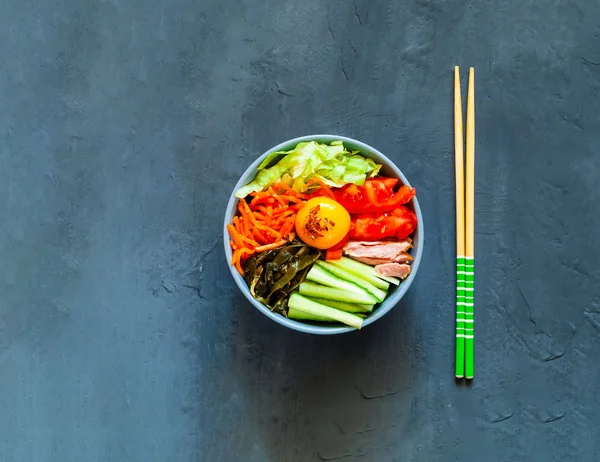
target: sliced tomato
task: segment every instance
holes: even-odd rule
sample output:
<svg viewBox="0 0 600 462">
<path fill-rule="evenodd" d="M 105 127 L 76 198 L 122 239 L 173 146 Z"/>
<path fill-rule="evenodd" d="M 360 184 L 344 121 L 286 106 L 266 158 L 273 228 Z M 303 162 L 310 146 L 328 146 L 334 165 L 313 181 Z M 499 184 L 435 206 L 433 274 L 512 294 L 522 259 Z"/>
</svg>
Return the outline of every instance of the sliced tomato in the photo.
<svg viewBox="0 0 600 462">
<path fill-rule="evenodd" d="M 336 201 L 346 208 L 351 213 L 365 213 L 390 211 L 400 206 L 409 202 L 416 193 L 415 189 L 405 185 L 401 186 L 397 192 L 394 192 L 394 188 L 398 182 L 398 179 L 388 178 L 379 178 L 375 179 L 366 180 L 363 186 L 358 186 L 353 184 L 345 186 L 334 192 Z"/>
<path fill-rule="evenodd" d="M 378 179 L 378 180 L 382 181 L 389 189 L 393 191 L 394 188 L 398 182 L 398 179 L 396 178 L 392 178 L 382 177 Z"/>
<path fill-rule="evenodd" d="M 339 243 L 329 249 L 334 250 L 343 249 L 348 242 L 349 240 L 349 236 L 347 233 L 346 235 Z"/>
<path fill-rule="evenodd" d="M 404 184 L 394 195 L 391 199 L 392 202 L 402 205 L 407 203 L 414 197 L 416 193 L 416 189 L 410 187 Z"/>
<path fill-rule="evenodd" d="M 326 261 L 337 260 L 341 259 L 343 255 L 343 249 L 339 248 L 341 249 L 328 249 L 326 252 Z"/>
<path fill-rule="evenodd" d="M 335 191 L 335 195 L 336 201 L 346 208 L 347 210 L 349 206 L 367 206 L 368 202 L 363 188 L 353 184 L 349 184 L 344 186 L 340 189 Z"/>
<path fill-rule="evenodd" d="M 380 202 L 369 207 L 368 212 L 384 212 L 393 210 L 396 208 L 409 202 L 416 193 L 415 189 L 405 185 L 404 184 L 401 188 L 388 199 Z"/>
<path fill-rule="evenodd" d="M 403 239 L 409 236 L 417 228 L 417 219 L 415 215 L 411 210 L 404 206 L 400 206 L 388 212 L 359 214 L 353 217 L 351 227 L 349 234 L 350 239 L 361 240 L 377 240 L 389 237 L 395 237 Z"/>
<path fill-rule="evenodd" d="M 326 260 L 339 260 L 343 255 L 343 249 L 350 239 L 348 233 L 340 242 L 326 251 Z"/>
</svg>

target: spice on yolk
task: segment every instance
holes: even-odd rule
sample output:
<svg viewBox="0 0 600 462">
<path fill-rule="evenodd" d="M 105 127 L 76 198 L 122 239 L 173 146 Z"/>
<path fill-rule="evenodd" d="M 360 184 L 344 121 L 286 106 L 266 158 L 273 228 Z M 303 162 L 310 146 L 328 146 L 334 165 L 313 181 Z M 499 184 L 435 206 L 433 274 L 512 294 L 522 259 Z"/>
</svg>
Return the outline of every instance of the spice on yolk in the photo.
<svg viewBox="0 0 600 462">
<path fill-rule="evenodd" d="M 350 215 L 341 205 L 332 199 L 325 197 L 318 197 L 310 199 L 298 213 L 296 219 L 296 233 L 305 243 L 316 248 L 323 249 L 327 249 L 339 243 L 346 235 L 350 228 Z"/>
</svg>

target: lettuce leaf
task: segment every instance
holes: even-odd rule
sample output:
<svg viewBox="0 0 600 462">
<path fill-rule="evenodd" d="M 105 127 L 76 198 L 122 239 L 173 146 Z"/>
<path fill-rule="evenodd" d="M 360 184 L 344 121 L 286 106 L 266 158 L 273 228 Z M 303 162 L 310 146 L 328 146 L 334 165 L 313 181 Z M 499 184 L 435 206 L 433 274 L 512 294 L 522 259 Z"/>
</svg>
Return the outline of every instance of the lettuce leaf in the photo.
<svg viewBox="0 0 600 462">
<path fill-rule="evenodd" d="M 351 183 L 359 185 L 363 185 L 367 177 L 373 177 L 377 174 L 381 166 L 377 164 L 371 159 L 358 155 L 346 155 L 339 159 L 337 158 L 327 162 L 322 163 L 315 172 L 323 182 L 332 187 L 341 187 L 346 184 Z"/>
<path fill-rule="evenodd" d="M 338 187 L 351 183 L 362 185 L 367 177 L 375 176 L 381 167 L 372 160 L 348 151 L 344 148 L 342 141 L 335 141 L 328 145 L 312 141 L 299 143 L 293 150 L 285 152 L 276 152 L 267 157 L 259 166 L 257 175 L 253 181 L 236 191 L 235 197 L 242 198 L 253 192 L 260 191 L 268 187 L 285 176 L 286 183 L 291 184 L 294 189 L 299 191 L 303 190 L 307 181 L 316 176 L 328 185 Z M 274 165 L 270 166 L 279 156 L 284 156 Z"/>
</svg>

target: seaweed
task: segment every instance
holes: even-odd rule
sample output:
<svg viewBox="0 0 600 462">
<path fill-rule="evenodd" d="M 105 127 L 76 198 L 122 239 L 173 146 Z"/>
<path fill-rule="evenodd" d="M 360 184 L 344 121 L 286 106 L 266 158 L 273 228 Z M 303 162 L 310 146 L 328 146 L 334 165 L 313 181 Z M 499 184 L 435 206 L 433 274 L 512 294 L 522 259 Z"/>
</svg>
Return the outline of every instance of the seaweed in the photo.
<svg viewBox="0 0 600 462">
<path fill-rule="evenodd" d="M 321 256 L 321 252 L 317 249 L 308 246 L 297 239 L 277 249 L 262 252 L 251 257 L 244 263 L 244 278 L 250 289 L 252 296 L 267 306 L 273 311 L 287 315 L 287 304 L 290 293 L 304 280 L 309 269 Z"/>
</svg>

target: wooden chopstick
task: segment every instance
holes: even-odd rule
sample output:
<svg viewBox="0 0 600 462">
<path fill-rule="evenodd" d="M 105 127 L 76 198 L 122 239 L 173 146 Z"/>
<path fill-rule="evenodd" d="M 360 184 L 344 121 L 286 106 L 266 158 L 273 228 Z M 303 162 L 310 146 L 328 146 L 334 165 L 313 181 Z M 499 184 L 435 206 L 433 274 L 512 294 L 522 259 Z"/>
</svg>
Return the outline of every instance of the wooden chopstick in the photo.
<svg viewBox="0 0 600 462">
<path fill-rule="evenodd" d="M 456 304 L 456 360 L 455 377 L 460 378 L 464 377 L 471 380 L 474 376 L 474 196 L 475 132 L 474 79 L 474 68 L 470 67 L 467 101 L 466 144 L 466 167 L 464 162 L 463 141 L 463 126 L 459 66 L 454 68 L 454 130 L 455 152 L 456 208 L 456 263 L 457 267 Z"/>
<path fill-rule="evenodd" d="M 456 205 L 456 325 L 456 345 L 455 376 L 463 379 L 465 368 L 465 295 L 464 291 L 465 271 L 465 220 L 464 207 L 465 203 L 464 194 L 464 167 L 463 134 L 462 101 L 461 95 L 459 67 L 457 65 L 454 70 L 454 125 L 455 159 Z"/>
<path fill-rule="evenodd" d="M 466 143 L 466 181 L 465 204 L 465 299 L 466 303 L 465 308 L 465 378 L 470 379 L 474 378 L 474 196 L 475 166 L 475 135 L 474 68 L 470 67 L 467 102 Z"/>
</svg>

